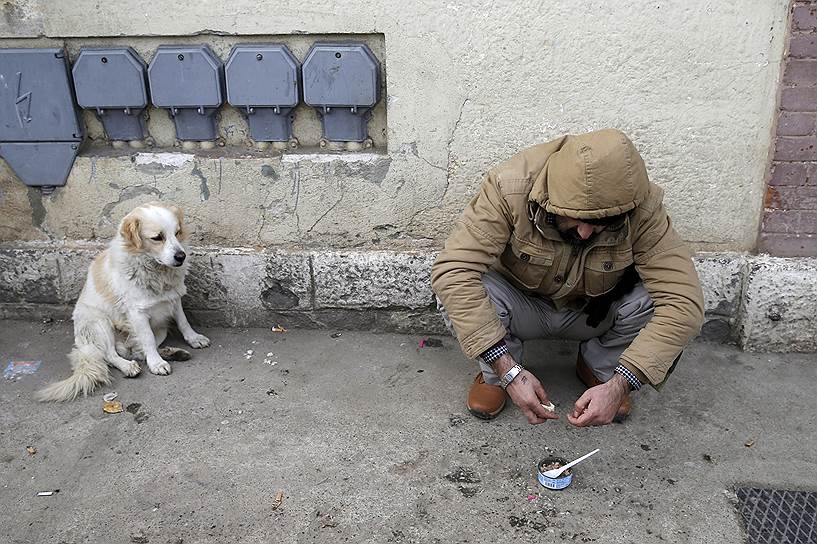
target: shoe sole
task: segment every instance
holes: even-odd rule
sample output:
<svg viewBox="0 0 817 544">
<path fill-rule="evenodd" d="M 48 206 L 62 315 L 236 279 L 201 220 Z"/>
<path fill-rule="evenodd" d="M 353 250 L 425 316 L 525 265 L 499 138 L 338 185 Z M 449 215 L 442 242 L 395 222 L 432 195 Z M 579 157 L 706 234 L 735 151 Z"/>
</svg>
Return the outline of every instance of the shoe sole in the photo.
<svg viewBox="0 0 817 544">
<path fill-rule="evenodd" d="M 497 417 L 505 407 L 505 403 L 503 403 L 499 409 L 493 413 L 489 412 L 485 412 L 472 409 L 470 406 L 467 406 L 468 411 L 474 416 L 480 419 L 485 420 L 491 420 Z"/>
</svg>

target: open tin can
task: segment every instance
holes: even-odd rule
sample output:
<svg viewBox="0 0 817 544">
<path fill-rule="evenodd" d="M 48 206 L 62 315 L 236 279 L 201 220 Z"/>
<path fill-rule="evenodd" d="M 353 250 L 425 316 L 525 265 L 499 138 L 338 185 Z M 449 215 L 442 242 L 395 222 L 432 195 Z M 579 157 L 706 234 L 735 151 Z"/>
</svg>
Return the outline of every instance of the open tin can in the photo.
<svg viewBox="0 0 817 544">
<path fill-rule="evenodd" d="M 564 458 L 552 456 L 543 459 L 538 463 L 537 468 L 538 481 L 543 486 L 549 489 L 556 490 L 560 490 L 566 488 L 571 484 L 573 475 L 572 468 L 563 473 L 558 478 L 549 478 L 543 473 L 556 467 L 544 468 L 548 465 L 555 463 L 559 463 L 560 467 L 568 463 Z"/>
</svg>

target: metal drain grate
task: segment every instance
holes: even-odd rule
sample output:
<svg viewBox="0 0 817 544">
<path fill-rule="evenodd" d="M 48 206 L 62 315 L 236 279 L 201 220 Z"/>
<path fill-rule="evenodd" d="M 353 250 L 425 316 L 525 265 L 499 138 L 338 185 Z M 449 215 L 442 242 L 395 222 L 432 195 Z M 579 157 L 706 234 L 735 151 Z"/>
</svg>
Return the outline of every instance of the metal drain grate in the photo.
<svg viewBox="0 0 817 544">
<path fill-rule="evenodd" d="M 750 488 L 739 488 L 735 491 L 740 502 L 739 509 L 741 515 L 746 523 L 749 544 L 817 544 L 817 492 L 790 491 L 786 490 Z"/>
</svg>

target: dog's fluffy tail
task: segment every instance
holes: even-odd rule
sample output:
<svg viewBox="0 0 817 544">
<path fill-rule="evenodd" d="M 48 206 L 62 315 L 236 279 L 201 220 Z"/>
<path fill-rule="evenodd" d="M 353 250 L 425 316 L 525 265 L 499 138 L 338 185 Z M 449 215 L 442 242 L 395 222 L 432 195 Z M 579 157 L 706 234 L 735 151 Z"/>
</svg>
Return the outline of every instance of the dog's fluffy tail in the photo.
<svg viewBox="0 0 817 544">
<path fill-rule="evenodd" d="M 110 376 L 107 365 L 101 352 L 91 346 L 81 348 L 77 347 L 73 348 L 69 355 L 73 373 L 69 378 L 49 385 L 36 393 L 37 400 L 44 402 L 60 402 L 73 400 L 81 395 L 86 396 L 101 385 L 110 383 Z"/>
</svg>

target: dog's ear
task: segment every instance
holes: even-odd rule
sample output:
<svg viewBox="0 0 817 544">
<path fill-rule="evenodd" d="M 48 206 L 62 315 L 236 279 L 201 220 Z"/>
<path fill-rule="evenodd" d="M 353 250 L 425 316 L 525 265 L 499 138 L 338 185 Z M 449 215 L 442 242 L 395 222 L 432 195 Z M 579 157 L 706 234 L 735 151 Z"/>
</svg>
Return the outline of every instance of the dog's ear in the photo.
<svg viewBox="0 0 817 544">
<path fill-rule="evenodd" d="M 183 240 L 189 237 L 189 231 L 185 228 L 184 221 L 184 215 L 182 209 L 175 205 L 171 204 L 166 207 L 176 216 L 179 230 L 178 238 Z"/>
<path fill-rule="evenodd" d="M 125 248 L 129 250 L 138 250 L 142 248 L 142 241 L 140 233 L 140 220 L 138 216 L 132 214 L 125 217 L 122 222 L 120 229 L 120 234 L 125 242 Z"/>
<path fill-rule="evenodd" d="M 180 226 L 183 224 L 184 215 L 182 209 L 175 205 L 170 204 L 166 207 L 173 213 L 174 213 Z"/>
</svg>

